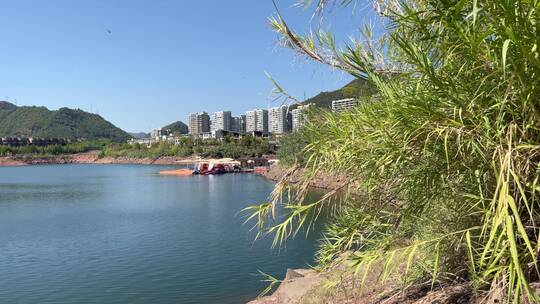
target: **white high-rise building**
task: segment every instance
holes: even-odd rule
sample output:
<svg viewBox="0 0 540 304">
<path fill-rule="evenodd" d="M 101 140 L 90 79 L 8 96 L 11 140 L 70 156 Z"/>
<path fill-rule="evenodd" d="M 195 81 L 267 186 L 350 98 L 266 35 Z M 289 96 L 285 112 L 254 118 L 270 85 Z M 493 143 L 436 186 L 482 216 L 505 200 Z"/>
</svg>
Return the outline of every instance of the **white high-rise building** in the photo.
<svg viewBox="0 0 540 304">
<path fill-rule="evenodd" d="M 193 135 L 197 135 L 196 136 L 201 134 L 210 132 L 210 119 L 209 115 L 205 112 L 199 112 L 195 113 L 191 113 L 189 117 L 189 134 Z"/>
<path fill-rule="evenodd" d="M 261 132 L 264 134 L 268 134 L 268 111 L 263 109 L 254 109 L 256 110 L 246 111 L 246 133 L 257 132 Z"/>
<path fill-rule="evenodd" d="M 272 134 L 282 134 L 288 132 L 288 122 L 287 118 L 288 112 L 288 107 L 284 105 L 268 109 L 269 132 Z"/>
<path fill-rule="evenodd" d="M 212 114 L 211 121 L 211 131 L 214 132 L 218 130 L 231 131 L 232 117 L 231 111 L 220 111 Z"/>
<path fill-rule="evenodd" d="M 346 99 L 336 100 L 332 101 L 332 110 L 333 112 L 337 112 L 351 110 L 358 104 L 358 100 L 354 98 L 350 98 Z"/>
<path fill-rule="evenodd" d="M 297 131 L 303 126 L 306 112 L 312 104 L 307 104 L 305 105 L 300 105 L 295 109 L 291 111 L 292 117 L 292 129 L 293 131 Z"/>
</svg>

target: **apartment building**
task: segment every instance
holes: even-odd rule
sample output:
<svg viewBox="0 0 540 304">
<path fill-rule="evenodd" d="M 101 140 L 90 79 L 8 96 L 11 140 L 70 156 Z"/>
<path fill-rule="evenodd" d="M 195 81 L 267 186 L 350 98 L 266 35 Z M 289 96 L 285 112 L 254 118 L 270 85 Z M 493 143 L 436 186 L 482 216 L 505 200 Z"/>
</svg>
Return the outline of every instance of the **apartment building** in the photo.
<svg viewBox="0 0 540 304">
<path fill-rule="evenodd" d="M 245 121 L 246 119 L 246 115 L 242 115 L 238 117 L 232 117 L 231 131 L 238 133 L 242 133 L 241 134 L 246 132 L 246 125 Z"/>
<path fill-rule="evenodd" d="M 246 120 L 245 118 L 246 125 L 245 129 L 247 133 L 256 132 L 261 132 L 264 134 L 268 134 L 268 111 L 264 109 L 254 109 L 256 110 L 247 111 L 246 114 Z"/>
<path fill-rule="evenodd" d="M 211 132 L 215 133 L 218 129 L 219 130 L 231 131 L 232 127 L 232 116 L 231 111 L 220 111 L 212 114 L 211 121 Z"/>
<path fill-rule="evenodd" d="M 210 132 L 210 119 L 209 115 L 205 112 L 198 112 L 196 113 L 191 113 L 189 116 L 189 134 L 197 136 L 203 133 L 207 133 Z"/>
<path fill-rule="evenodd" d="M 311 105 L 312 104 L 307 104 L 305 105 L 300 105 L 295 109 L 291 111 L 292 121 L 292 131 L 297 131 L 302 127 L 304 123 L 305 117 L 307 111 Z"/>
<path fill-rule="evenodd" d="M 358 104 L 358 100 L 354 98 L 350 98 L 346 99 L 336 100 L 332 101 L 332 111 L 334 112 L 338 112 L 351 110 Z"/>
<path fill-rule="evenodd" d="M 288 107 L 284 105 L 282 106 L 276 107 L 268 109 L 268 121 L 269 125 L 268 130 L 271 134 L 285 134 L 288 130 Z"/>
</svg>

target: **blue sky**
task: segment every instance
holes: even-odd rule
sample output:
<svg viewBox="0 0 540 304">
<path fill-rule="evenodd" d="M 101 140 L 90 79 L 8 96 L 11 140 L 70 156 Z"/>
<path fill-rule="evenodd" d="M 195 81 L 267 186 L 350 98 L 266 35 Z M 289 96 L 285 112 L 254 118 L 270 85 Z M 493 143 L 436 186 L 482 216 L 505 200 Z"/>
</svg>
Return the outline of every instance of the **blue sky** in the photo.
<svg viewBox="0 0 540 304">
<path fill-rule="evenodd" d="M 5 0 L 0 3 L 0 67 L 0 100 L 7 100 L 22 105 L 42 105 L 52 109 L 63 107 L 78 108 L 97 113 L 126 131 L 146 131 L 179 120 L 186 121 L 189 112 L 204 111 L 232 110 L 235 115 L 256 107 L 268 107 L 272 85 L 265 75 L 266 70 L 292 94 L 300 98 L 313 96 L 321 91 L 333 90 L 350 81 L 352 77 L 296 57 L 291 51 L 276 46 L 277 37 L 266 23 L 266 18 L 275 13 L 271 0 L 238 0 L 230 1 L 208 0 L 113 0 Z M 361 23 L 373 21 L 370 6 L 356 8 L 352 14 L 350 9 L 336 9 L 326 25 L 336 31 L 338 40 L 345 41 Z M 312 20 L 310 12 L 293 7 L 293 0 L 277 0 L 283 15 L 293 28 L 303 32 L 319 24 L 319 19 Z"/>
</svg>

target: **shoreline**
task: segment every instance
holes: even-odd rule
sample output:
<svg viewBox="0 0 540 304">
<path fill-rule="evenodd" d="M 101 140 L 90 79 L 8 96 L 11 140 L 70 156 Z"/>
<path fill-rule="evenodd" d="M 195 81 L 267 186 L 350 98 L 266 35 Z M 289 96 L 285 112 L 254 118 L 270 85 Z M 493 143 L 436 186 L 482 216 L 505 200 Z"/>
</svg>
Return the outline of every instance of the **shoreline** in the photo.
<svg viewBox="0 0 540 304">
<path fill-rule="evenodd" d="M 116 158 L 110 157 L 99 157 L 99 152 L 93 151 L 95 152 L 90 152 L 74 154 L 69 154 L 49 156 L 8 156 L 0 157 L 0 167 L 12 167 L 32 165 L 67 164 L 130 164 L 153 165 L 188 165 L 196 163 L 200 161 L 210 161 L 214 159 L 206 159 L 194 157 L 186 157 L 164 156 L 153 159 L 151 158 L 142 158 L 120 157 Z"/>
</svg>

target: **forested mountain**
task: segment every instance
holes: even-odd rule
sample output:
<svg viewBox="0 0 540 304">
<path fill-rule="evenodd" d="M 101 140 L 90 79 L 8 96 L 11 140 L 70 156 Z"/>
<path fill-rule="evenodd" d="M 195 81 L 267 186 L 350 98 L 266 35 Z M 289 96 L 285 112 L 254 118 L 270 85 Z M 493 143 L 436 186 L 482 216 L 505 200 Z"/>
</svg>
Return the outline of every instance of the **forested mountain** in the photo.
<svg viewBox="0 0 540 304">
<path fill-rule="evenodd" d="M 128 134 L 104 119 L 99 115 L 83 111 L 79 109 L 60 108 L 59 110 L 50 110 L 45 107 L 29 106 L 23 106 L 19 107 L 6 101 L 0 101 L 0 137 L 10 136 L 55 138 L 67 138 L 72 140 L 79 139 L 87 140 L 108 139 L 117 142 L 122 142 L 132 137 Z"/>
<path fill-rule="evenodd" d="M 187 134 L 188 132 L 188 126 L 184 123 L 182 121 L 178 121 L 176 122 L 175 122 L 163 127 L 162 130 L 170 130 L 175 134 Z"/>
<path fill-rule="evenodd" d="M 360 79 L 355 79 L 343 87 L 337 90 L 328 92 L 322 92 L 315 96 L 308 99 L 300 104 L 312 104 L 318 107 L 327 108 L 331 108 L 333 99 L 334 100 L 349 98 L 359 98 L 373 95 L 375 91 L 373 87 L 366 80 Z"/>
<path fill-rule="evenodd" d="M 300 103 L 290 105 L 288 110 L 292 110 L 296 108 L 300 105 L 311 104 L 317 107 L 331 109 L 332 105 L 332 101 L 337 100 L 348 98 L 358 98 L 367 97 L 371 96 L 375 94 L 375 90 L 373 86 L 367 81 L 362 79 L 355 79 L 347 84 L 341 88 L 334 91 L 322 92 L 312 97 L 307 99 Z"/>
<path fill-rule="evenodd" d="M 129 132 L 127 133 L 133 137 L 133 138 L 137 139 L 141 139 L 150 137 L 150 135 L 149 133 L 141 132 Z"/>
</svg>

